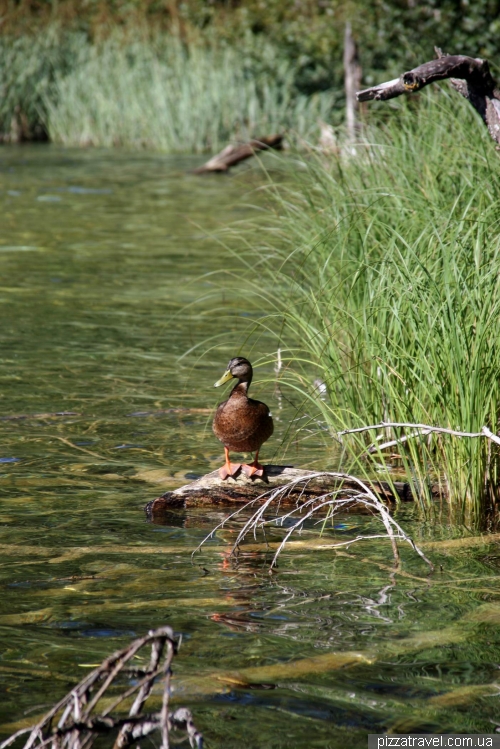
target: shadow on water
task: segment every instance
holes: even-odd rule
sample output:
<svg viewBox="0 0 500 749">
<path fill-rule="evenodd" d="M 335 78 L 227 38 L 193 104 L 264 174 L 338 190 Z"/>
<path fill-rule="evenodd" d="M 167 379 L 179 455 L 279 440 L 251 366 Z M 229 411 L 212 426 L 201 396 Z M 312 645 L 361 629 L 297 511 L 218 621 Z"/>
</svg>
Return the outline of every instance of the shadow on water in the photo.
<svg viewBox="0 0 500 749">
<path fill-rule="evenodd" d="M 211 747 L 251 746 L 264 748 L 366 746 L 366 733 L 391 729 L 493 732 L 498 724 L 498 697 L 493 696 L 500 666 L 499 629 L 488 620 L 472 621 L 473 613 L 500 600 L 498 545 L 486 544 L 463 550 L 433 549 L 437 573 L 431 578 L 409 551 L 404 553 L 404 575 L 390 574 L 391 550 L 384 542 L 339 554 L 303 546 L 284 553 L 273 576 L 263 551 L 242 552 L 235 567 L 226 560 L 237 525 L 227 527 L 191 560 L 191 552 L 221 518 L 221 512 L 193 511 L 171 514 L 163 526 L 147 525 L 142 509 L 148 500 L 218 466 L 223 451 L 210 433 L 210 414 L 216 400 L 212 386 L 249 325 L 241 301 L 227 296 L 214 273 L 234 263 L 211 236 L 226 224 L 253 215 L 243 204 L 248 190 L 259 186 L 259 171 L 249 168 L 244 177 L 197 178 L 187 172 L 195 163 L 193 159 L 28 147 L 1 149 L 0 188 L 3 222 L 0 250 L 2 315 L 0 505 L 0 730 L 3 735 L 42 712 L 108 654 L 149 629 L 169 623 L 184 638 L 174 673 L 180 700 L 189 706 Z M 453 528 L 419 522 L 406 505 L 397 518 L 421 542 L 453 536 Z M 309 466 L 325 456 L 321 445 L 312 441 L 290 448 L 287 460 Z M 369 516 L 346 517 L 324 533 L 348 536 L 371 530 Z M 212 692 L 192 686 L 220 670 L 247 675 Z M 266 459 L 273 460 L 293 411 L 280 413 Z M 337 668 L 335 660 L 310 660 L 334 653 L 367 653 L 357 664 Z M 255 395 L 276 407 L 272 384 L 259 384 L 260 373 L 271 376 L 271 365 L 257 372 Z M 272 352 L 273 341 L 262 334 L 249 353 L 255 360 Z M 216 339 L 180 360 L 181 354 L 216 335 Z M 314 538 L 318 531 L 311 526 L 301 538 Z"/>
</svg>

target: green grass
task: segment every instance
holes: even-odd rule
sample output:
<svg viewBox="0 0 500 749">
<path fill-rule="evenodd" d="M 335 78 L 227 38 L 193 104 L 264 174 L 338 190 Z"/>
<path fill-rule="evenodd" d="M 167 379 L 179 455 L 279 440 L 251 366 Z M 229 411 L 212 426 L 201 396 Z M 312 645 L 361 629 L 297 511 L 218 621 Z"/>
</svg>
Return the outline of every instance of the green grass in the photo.
<svg viewBox="0 0 500 749">
<path fill-rule="evenodd" d="M 46 29 L 35 37 L 29 36 L 0 36 L 0 140 L 14 141 L 35 138 L 46 134 L 46 101 L 52 98 L 55 75 L 63 75 L 70 70 L 72 63 L 85 41 L 84 35 L 76 33 L 63 34 L 54 26 Z"/>
<path fill-rule="evenodd" d="M 279 234 L 274 227 L 273 253 L 267 249 L 267 299 L 276 311 L 266 324 L 274 328 L 288 354 L 283 380 L 300 393 L 328 425 L 331 433 L 384 421 L 423 423 L 474 432 L 485 425 L 497 432 L 500 409 L 500 161 L 486 130 L 464 100 L 442 93 L 422 97 L 418 106 L 401 105 L 385 113 L 385 124 L 370 130 L 354 156 L 344 154 L 328 161 L 323 158 L 298 159 L 293 179 L 275 188 Z M 455 518 L 471 523 L 482 523 L 499 495 L 500 461 L 499 449 L 484 439 L 459 439 L 448 435 L 412 439 L 399 448 L 407 474 L 418 490 L 424 506 L 430 503 L 429 483 L 439 480 L 446 489 Z M 384 459 L 380 451 L 371 458 L 359 457 L 377 434 L 369 432 L 345 438 L 345 446 L 358 471 L 379 471 Z M 315 376 L 327 383 L 327 397 L 323 401 L 312 383 Z M 392 429 L 386 436 L 394 437 L 404 432 Z"/>
<path fill-rule="evenodd" d="M 295 88 L 296 64 L 279 54 L 271 44 L 250 36 L 236 48 L 204 38 L 187 45 L 173 35 L 159 34 L 153 38 L 139 31 L 134 35 L 116 32 L 99 42 L 90 43 L 83 34 L 53 30 L 39 37 L 1 38 L 0 43 L 0 90 L 5 93 L 0 105 L 0 131 L 15 136 L 13 122 L 21 118 L 29 132 L 38 127 L 46 131 L 50 140 L 68 146 L 91 145 L 105 147 L 150 148 L 170 152 L 200 152 L 219 149 L 231 140 L 291 130 L 292 137 L 307 138 L 318 132 L 318 119 L 329 119 L 336 98 L 331 91 L 304 96 Z"/>
</svg>

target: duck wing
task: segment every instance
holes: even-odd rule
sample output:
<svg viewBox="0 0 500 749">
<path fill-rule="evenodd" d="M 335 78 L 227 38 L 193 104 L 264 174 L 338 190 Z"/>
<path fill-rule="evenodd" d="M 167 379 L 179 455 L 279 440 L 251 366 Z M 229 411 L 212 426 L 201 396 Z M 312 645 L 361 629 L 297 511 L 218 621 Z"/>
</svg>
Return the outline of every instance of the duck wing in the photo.
<svg viewBox="0 0 500 749">
<path fill-rule="evenodd" d="M 229 399 L 218 406 L 213 423 L 213 431 L 220 441 L 226 446 L 238 451 L 251 451 L 255 450 L 272 435 L 274 427 L 268 406 L 262 402 L 251 399 L 230 399 Z"/>
</svg>

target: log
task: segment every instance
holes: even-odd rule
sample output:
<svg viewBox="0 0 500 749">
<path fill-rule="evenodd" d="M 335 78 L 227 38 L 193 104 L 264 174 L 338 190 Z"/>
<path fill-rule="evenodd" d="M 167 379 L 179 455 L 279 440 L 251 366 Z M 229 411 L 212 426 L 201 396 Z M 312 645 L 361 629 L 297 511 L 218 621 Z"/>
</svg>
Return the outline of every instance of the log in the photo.
<svg viewBox="0 0 500 749">
<path fill-rule="evenodd" d="M 449 79 L 452 86 L 467 99 L 480 115 L 486 125 L 491 136 L 496 143 L 500 144 L 500 90 L 490 72 L 488 60 L 460 55 L 445 55 L 440 49 L 436 48 L 438 59 L 427 62 L 403 74 L 398 78 L 358 92 L 357 97 L 359 102 L 378 100 L 384 101 L 406 94 L 416 92 L 433 82 Z"/>
<path fill-rule="evenodd" d="M 214 172 L 226 172 L 231 167 L 253 156 L 259 151 L 271 149 L 280 150 L 283 144 L 283 134 L 274 134 L 274 135 L 253 139 L 246 143 L 235 145 L 228 145 L 218 154 L 213 157 L 202 166 L 193 171 L 194 174 L 200 174 Z"/>
<path fill-rule="evenodd" d="M 281 503 L 290 505 L 305 502 L 311 498 L 342 487 L 348 492 L 354 490 L 359 491 L 359 485 L 347 480 L 342 481 L 326 475 L 317 479 L 317 472 L 294 468 L 290 466 L 266 465 L 264 478 L 249 478 L 243 474 L 238 475 L 236 479 L 230 478 L 222 480 L 216 470 L 199 479 L 172 491 L 166 493 L 148 503 L 144 509 L 149 520 L 153 522 L 161 522 L 162 517 L 172 510 L 198 507 L 237 506 L 258 498 L 270 489 L 284 486 L 293 480 L 312 476 L 316 478 L 293 487 Z M 402 501 L 413 501 L 414 498 L 409 484 L 405 482 L 394 482 L 394 493 L 389 483 L 375 480 L 367 483 L 380 497 L 389 502 Z"/>
</svg>

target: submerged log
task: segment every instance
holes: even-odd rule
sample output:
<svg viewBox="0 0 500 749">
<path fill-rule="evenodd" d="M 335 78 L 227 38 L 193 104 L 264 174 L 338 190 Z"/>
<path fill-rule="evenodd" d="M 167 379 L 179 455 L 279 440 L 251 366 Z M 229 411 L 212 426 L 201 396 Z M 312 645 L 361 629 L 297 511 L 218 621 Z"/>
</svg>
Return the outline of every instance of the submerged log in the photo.
<svg viewBox="0 0 500 749">
<path fill-rule="evenodd" d="M 374 100 L 388 100 L 406 94 L 418 91 L 433 82 L 448 79 L 455 90 L 465 97 L 480 115 L 487 126 L 491 137 L 500 145 L 500 91 L 495 80 L 491 74 L 487 60 L 460 55 L 445 55 L 440 49 L 436 48 L 438 59 L 427 62 L 403 74 L 398 78 L 358 92 L 357 97 L 359 102 Z"/>
<path fill-rule="evenodd" d="M 194 174 L 200 174 L 212 172 L 225 172 L 231 167 L 253 156 L 259 151 L 271 149 L 280 150 L 283 144 L 283 134 L 274 134 L 274 135 L 253 139 L 251 141 L 237 145 L 228 145 L 218 154 L 213 157 L 202 166 L 194 170 Z"/>
<path fill-rule="evenodd" d="M 318 477 L 318 472 L 294 468 L 290 466 L 266 465 L 264 478 L 249 478 L 243 474 L 238 475 L 236 479 L 230 478 L 222 480 L 216 470 L 199 479 L 163 495 L 148 503 L 145 508 L 148 518 L 154 522 L 173 509 L 183 509 L 195 507 L 237 506 L 258 498 L 271 489 L 286 485 L 294 480 L 303 478 L 304 482 L 290 488 L 290 492 L 281 500 L 281 504 L 301 504 L 315 496 L 320 496 L 329 491 L 334 491 L 340 487 L 348 493 L 354 490 L 359 491 L 359 485 L 349 480 L 340 480 L 326 474 Z M 405 482 L 393 482 L 393 488 L 386 482 L 374 480 L 369 483 L 370 488 L 386 501 L 393 502 L 397 500 L 410 501 L 414 499 L 410 485 Z"/>
</svg>

